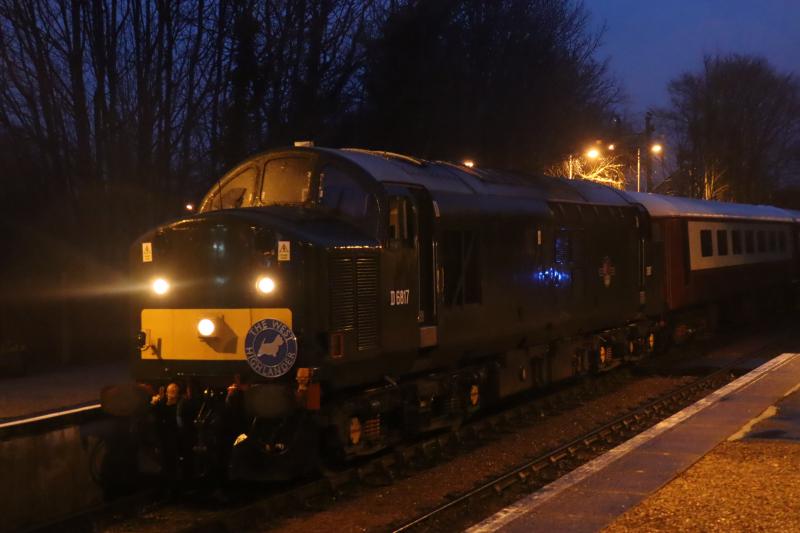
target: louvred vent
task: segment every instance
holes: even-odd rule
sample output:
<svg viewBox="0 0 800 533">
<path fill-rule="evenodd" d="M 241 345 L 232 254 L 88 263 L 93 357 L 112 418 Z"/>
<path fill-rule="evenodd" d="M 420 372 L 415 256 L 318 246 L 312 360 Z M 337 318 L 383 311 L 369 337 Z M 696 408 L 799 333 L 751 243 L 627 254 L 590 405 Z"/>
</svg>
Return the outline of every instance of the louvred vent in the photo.
<svg viewBox="0 0 800 533">
<path fill-rule="evenodd" d="M 362 255 L 358 256 L 337 254 L 331 257 L 330 270 L 330 286 L 331 320 L 332 330 L 340 332 L 355 331 L 359 351 L 378 347 L 378 258 L 374 255 L 366 256 Z"/>
</svg>

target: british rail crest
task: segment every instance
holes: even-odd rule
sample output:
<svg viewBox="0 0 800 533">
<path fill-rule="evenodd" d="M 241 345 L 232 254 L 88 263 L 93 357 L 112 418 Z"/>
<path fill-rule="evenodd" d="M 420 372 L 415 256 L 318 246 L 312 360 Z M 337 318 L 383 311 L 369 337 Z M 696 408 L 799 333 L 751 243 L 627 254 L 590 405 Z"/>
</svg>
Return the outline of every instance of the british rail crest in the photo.
<svg viewBox="0 0 800 533">
<path fill-rule="evenodd" d="M 253 324 L 245 337 L 244 346 L 248 364 L 255 372 L 263 376 L 272 378 L 284 375 L 293 367 L 297 357 L 297 340 L 291 328 L 281 321 L 274 319 L 263 319 Z"/>
</svg>

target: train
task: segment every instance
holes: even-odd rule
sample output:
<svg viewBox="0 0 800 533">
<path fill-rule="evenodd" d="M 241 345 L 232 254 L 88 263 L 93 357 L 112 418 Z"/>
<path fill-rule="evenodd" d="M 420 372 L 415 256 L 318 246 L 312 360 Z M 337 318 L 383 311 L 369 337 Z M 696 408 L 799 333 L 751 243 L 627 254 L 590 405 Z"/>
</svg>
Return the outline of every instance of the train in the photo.
<svg viewBox="0 0 800 533">
<path fill-rule="evenodd" d="M 132 383 L 104 388 L 101 397 L 105 411 L 129 421 L 130 441 L 151 451 L 163 472 L 185 477 L 212 475 L 220 478 L 269 481 L 295 478 L 325 466 L 371 455 L 421 433 L 446 430 L 515 395 L 646 357 L 675 341 L 712 329 L 721 319 L 749 317 L 794 304 L 800 264 L 800 214 L 775 207 L 735 204 L 623 191 L 588 181 L 513 173 L 370 150 L 294 146 L 255 154 L 228 172 L 211 187 L 195 213 L 155 228 L 138 238 L 130 250 L 131 277 L 137 288 L 131 304 Z"/>
</svg>

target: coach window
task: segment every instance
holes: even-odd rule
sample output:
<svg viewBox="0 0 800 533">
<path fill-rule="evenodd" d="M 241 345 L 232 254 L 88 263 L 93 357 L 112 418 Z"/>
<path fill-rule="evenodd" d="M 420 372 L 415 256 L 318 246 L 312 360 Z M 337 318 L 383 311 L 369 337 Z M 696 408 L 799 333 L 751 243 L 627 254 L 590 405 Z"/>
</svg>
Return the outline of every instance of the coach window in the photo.
<svg viewBox="0 0 800 533">
<path fill-rule="evenodd" d="M 224 209 L 231 209 L 245 207 L 249 207 L 253 204 L 255 185 L 258 172 L 256 167 L 248 167 L 229 179 L 223 178 L 212 190 L 209 197 L 205 200 L 200 210 L 202 212 Z"/>
<path fill-rule="evenodd" d="M 756 235 L 757 237 L 757 248 L 759 253 L 763 253 L 766 252 L 766 236 L 764 231 L 758 230 Z"/>
<path fill-rule="evenodd" d="M 335 214 L 350 221 L 361 229 L 365 230 L 368 234 L 374 235 L 377 225 L 377 205 L 375 196 L 363 190 L 353 177 L 343 170 L 337 167 L 330 165 L 324 168 L 320 174 L 320 191 L 319 205 L 329 209 Z"/>
<path fill-rule="evenodd" d="M 740 230 L 732 230 L 731 233 L 732 253 L 735 255 L 742 255 L 742 236 Z"/>
<path fill-rule="evenodd" d="M 779 231 L 778 234 L 778 248 L 780 252 L 785 252 L 786 250 L 786 235 L 784 231 Z"/>
<path fill-rule="evenodd" d="M 754 236 L 752 230 L 745 230 L 745 252 L 748 254 L 752 254 L 755 252 L 754 243 Z"/>
<path fill-rule="evenodd" d="M 727 230 L 717 230 L 717 247 L 718 255 L 723 256 L 728 255 L 728 249 Z"/>
<path fill-rule="evenodd" d="M 701 230 L 700 233 L 701 255 L 704 257 L 709 257 L 713 255 L 713 248 L 711 230 Z"/>
<path fill-rule="evenodd" d="M 769 252 L 776 252 L 777 250 L 777 236 L 775 231 L 770 231 L 769 234 Z"/>
</svg>

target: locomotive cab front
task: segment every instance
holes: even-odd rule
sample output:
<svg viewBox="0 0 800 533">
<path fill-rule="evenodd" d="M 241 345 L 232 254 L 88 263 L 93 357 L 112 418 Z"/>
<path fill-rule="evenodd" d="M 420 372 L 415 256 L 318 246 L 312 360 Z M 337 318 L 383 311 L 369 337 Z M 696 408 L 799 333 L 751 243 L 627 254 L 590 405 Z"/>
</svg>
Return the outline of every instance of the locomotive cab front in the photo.
<svg viewBox="0 0 800 533">
<path fill-rule="evenodd" d="M 197 214 L 157 228 L 139 238 L 131 249 L 132 276 L 142 288 L 134 299 L 133 320 L 138 347 L 133 362 L 135 380 L 149 388 L 148 398 L 160 434 L 190 444 L 183 454 L 200 450 L 218 457 L 242 455 L 240 474 L 251 477 L 254 462 L 265 466 L 255 477 L 289 477 L 278 470 L 297 471 L 299 462 L 312 467 L 317 441 L 315 417 L 320 405 L 319 368 L 332 351 L 327 283 L 330 249 L 348 249 L 377 254 L 380 191 L 376 183 L 359 176 L 359 169 L 314 150 L 296 149 L 257 156 L 238 166 L 213 185 L 201 203 Z M 265 464 L 264 450 L 278 459 Z"/>
</svg>

